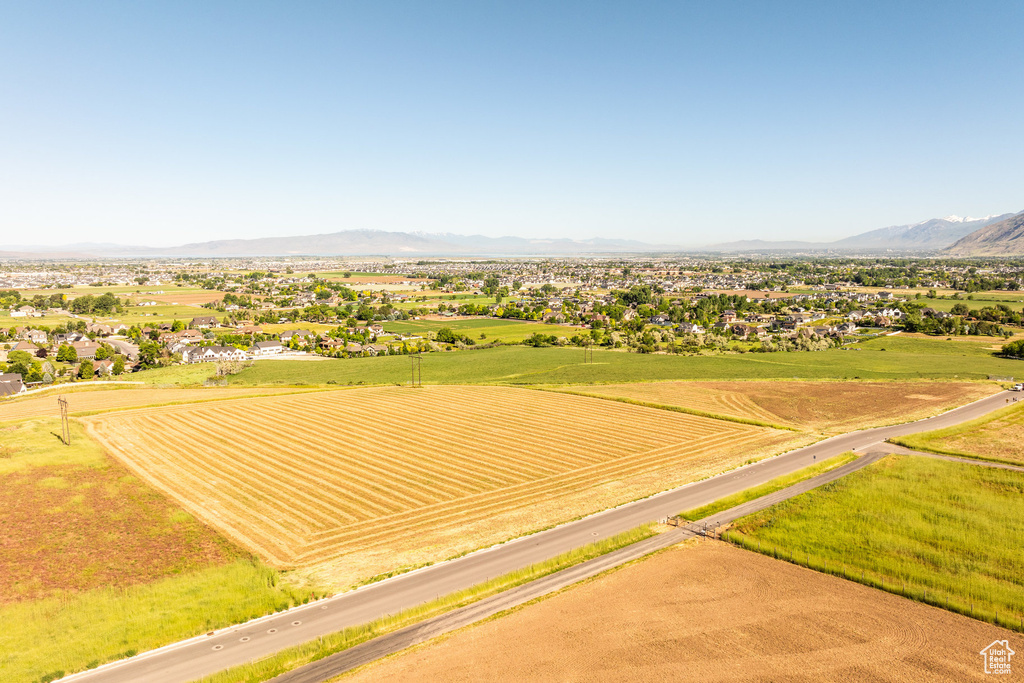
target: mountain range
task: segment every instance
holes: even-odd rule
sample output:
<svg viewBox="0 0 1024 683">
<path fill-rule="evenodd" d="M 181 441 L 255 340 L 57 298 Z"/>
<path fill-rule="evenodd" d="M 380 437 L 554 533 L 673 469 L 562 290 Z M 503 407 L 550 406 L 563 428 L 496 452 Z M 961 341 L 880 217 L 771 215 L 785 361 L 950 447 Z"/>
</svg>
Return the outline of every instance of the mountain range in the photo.
<svg viewBox="0 0 1024 683">
<path fill-rule="evenodd" d="M 944 253 L 957 256 L 999 256 L 1024 255 L 1024 211 L 988 225 L 965 236 L 946 249 Z"/>
<path fill-rule="evenodd" d="M 723 252 L 807 251 L 816 252 L 843 251 L 937 251 L 945 248 L 975 231 L 1013 216 L 1015 214 L 1004 214 L 977 218 L 966 218 L 955 216 L 927 220 L 918 223 L 880 228 L 832 242 L 811 242 L 748 240 L 710 245 L 705 249 Z"/>
<path fill-rule="evenodd" d="M 558 256 L 639 253 L 704 252 L 737 253 L 807 252 L 816 253 L 867 253 L 884 251 L 934 253 L 947 253 L 951 255 L 1001 255 L 1024 254 L 1024 216 L 1023 212 L 975 218 L 952 216 L 873 230 L 832 242 L 746 240 L 712 245 L 700 248 L 684 248 L 677 245 L 651 244 L 634 240 L 600 239 L 531 239 L 510 237 L 359 230 L 304 236 L 222 240 L 186 244 L 174 247 L 127 246 L 107 243 L 86 243 L 47 247 L 36 246 L 0 247 L 0 259 L 43 258 L 58 259 L 113 257 L 126 258 L 320 256 Z"/>
</svg>

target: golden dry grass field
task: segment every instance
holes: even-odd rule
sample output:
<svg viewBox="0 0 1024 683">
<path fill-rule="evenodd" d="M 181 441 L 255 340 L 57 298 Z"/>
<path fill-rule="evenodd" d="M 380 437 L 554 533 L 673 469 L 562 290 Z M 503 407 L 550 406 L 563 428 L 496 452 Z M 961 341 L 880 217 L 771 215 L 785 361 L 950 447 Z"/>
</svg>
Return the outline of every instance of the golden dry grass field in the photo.
<svg viewBox="0 0 1024 683">
<path fill-rule="evenodd" d="M 1009 403 L 1006 408 L 992 414 L 964 424 L 940 430 L 905 436 L 893 441 L 908 447 L 958 456 L 975 457 L 1016 464 L 1024 464 L 1024 396 L 1019 401 Z"/>
<path fill-rule="evenodd" d="M 77 390 L 72 385 L 67 392 L 53 391 L 41 395 L 0 401 L 0 422 L 42 417 L 60 417 L 57 401 L 59 396 L 67 398 L 69 415 L 81 415 L 101 411 L 180 403 L 190 403 L 258 395 L 290 393 L 295 393 L 297 389 L 252 387 L 248 388 L 216 387 L 180 389 L 176 388 L 136 388 L 102 387 Z"/>
<path fill-rule="evenodd" d="M 934 415 L 995 393 L 1001 389 L 994 383 L 943 382 L 779 381 L 681 381 L 594 386 L 572 390 L 595 395 L 622 398 L 684 408 L 712 414 L 756 420 L 828 434 L 842 433 L 856 429 L 910 421 Z"/>
<path fill-rule="evenodd" d="M 140 409 L 82 418 L 88 432 L 141 477 L 179 501 L 186 509 L 277 566 L 318 566 L 316 577 L 338 585 L 402 567 L 432 562 L 727 470 L 752 459 L 808 443 L 809 436 L 592 398 L 496 386 L 432 386 L 420 388 L 376 387 Z"/>
<path fill-rule="evenodd" d="M 377 681 L 594 681 L 816 681 L 986 681 L 980 651 L 995 640 L 1008 639 L 1011 648 L 1021 654 L 1024 640 L 1018 633 L 717 542 L 709 541 L 675 548 L 540 601 L 377 662 L 341 679 L 350 683 Z"/>
</svg>

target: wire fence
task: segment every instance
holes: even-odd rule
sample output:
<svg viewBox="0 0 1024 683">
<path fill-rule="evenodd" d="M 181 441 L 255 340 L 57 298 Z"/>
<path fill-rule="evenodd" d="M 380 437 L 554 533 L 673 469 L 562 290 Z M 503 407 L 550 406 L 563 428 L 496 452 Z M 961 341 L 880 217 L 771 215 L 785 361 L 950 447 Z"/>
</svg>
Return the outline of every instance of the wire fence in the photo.
<svg viewBox="0 0 1024 683">
<path fill-rule="evenodd" d="M 726 531 L 716 537 L 740 547 L 817 571 L 860 583 L 864 585 L 1012 630 L 1024 633 L 1024 610 L 1014 609 L 1000 610 L 984 605 L 960 595 L 952 595 L 929 586 L 924 586 L 858 567 L 854 567 L 835 560 L 819 557 L 807 552 L 765 544 L 741 534 Z"/>
</svg>

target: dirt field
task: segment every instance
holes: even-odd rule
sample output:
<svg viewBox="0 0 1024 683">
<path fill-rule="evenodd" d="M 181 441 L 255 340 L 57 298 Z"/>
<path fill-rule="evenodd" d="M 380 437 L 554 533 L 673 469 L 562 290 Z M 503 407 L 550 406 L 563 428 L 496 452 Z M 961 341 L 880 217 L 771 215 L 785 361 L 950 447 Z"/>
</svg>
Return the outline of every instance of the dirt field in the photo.
<svg viewBox="0 0 1024 683">
<path fill-rule="evenodd" d="M 693 409 L 715 414 L 756 419 L 768 423 L 786 425 L 828 434 L 919 419 L 974 401 L 997 392 L 1000 388 L 994 384 L 938 382 L 824 382 L 802 381 L 724 381 L 720 382 L 673 382 L 628 384 L 588 387 L 582 390 L 589 394 L 627 398 Z"/>
<path fill-rule="evenodd" d="M 97 449 L 83 451 L 83 442 L 68 450 L 67 464 L 35 465 L 41 456 L 30 447 L 7 453 L 8 472 L 0 473 L 0 604 L 49 596 L 64 591 L 80 591 L 100 587 L 124 587 L 159 579 L 193 569 L 227 563 L 244 555 L 237 549 L 158 492 L 151 489 Z M 30 461 L 15 470 L 10 463 L 23 458 Z"/>
<path fill-rule="evenodd" d="M 997 639 L 1008 639 L 1011 649 L 1024 653 L 1024 640 L 1020 634 L 716 542 L 707 542 L 671 550 L 503 616 L 369 666 L 342 681 L 573 681 L 608 680 L 665 681 L 957 681 L 985 679 L 981 650 Z"/>
<path fill-rule="evenodd" d="M 190 389 L 162 388 L 103 388 L 75 391 L 73 385 L 69 391 L 63 394 L 56 390 L 37 396 L 4 401 L 0 401 L 0 422 L 39 417 L 56 417 L 60 415 L 57 400 L 60 395 L 67 397 L 69 414 L 76 415 L 100 411 L 177 403 L 198 402 L 245 396 L 285 393 L 295 393 L 295 389 L 213 387 Z"/>
<path fill-rule="evenodd" d="M 400 567 L 435 561 L 738 466 L 750 458 L 809 442 L 807 436 L 596 399 L 504 387 L 429 387 L 418 389 L 380 387 L 144 409 L 82 418 L 88 432 L 153 485 L 181 501 L 186 508 L 278 567 L 329 563 L 319 578 L 341 584 Z"/>
</svg>

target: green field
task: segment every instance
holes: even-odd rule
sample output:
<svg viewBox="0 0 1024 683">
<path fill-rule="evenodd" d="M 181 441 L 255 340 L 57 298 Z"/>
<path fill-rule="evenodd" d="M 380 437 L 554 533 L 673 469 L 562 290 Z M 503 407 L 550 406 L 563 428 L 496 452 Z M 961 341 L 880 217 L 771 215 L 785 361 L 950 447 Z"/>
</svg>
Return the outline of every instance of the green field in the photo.
<svg viewBox="0 0 1024 683">
<path fill-rule="evenodd" d="M 916 456 L 890 456 L 837 481 L 740 520 L 724 537 L 731 542 L 933 604 L 1018 629 L 1024 609 L 1024 558 L 1019 549 L 1024 532 L 1024 473 Z"/>
<path fill-rule="evenodd" d="M 108 316 L 94 316 L 95 322 L 100 323 L 120 322 L 128 326 L 136 325 L 140 327 L 154 326 L 167 322 L 179 320 L 187 324 L 193 317 L 215 315 L 220 319 L 226 314 L 203 308 L 198 305 L 182 305 L 160 304 L 162 305 L 140 307 L 136 306 L 129 307 L 125 313 Z"/>
<path fill-rule="evenodd" d="M 660 354 L 636 354 L 602 349 L 594 351 L 594 363 L 585 364 L 583 349 L 572 347 L 533 348 L 518 346 L 427 354 L 422 357 L 422 375 L 424 383 L 441 384 L 473 383 L 562 384 L 621 383 L 641 381 L 735 379 L 986 379 L 990 376 L 1024 376 L 1024 362 L 996 357 L 981 344 L 964 344 L 937 339 L 883 337 L 856 345 L 859 350 L 832 349 L 820 352 L 683 356 Z M 279 361 L 259 363 L 231 378 L 231 383 L 256 384 L 401 384 L 410 381 L 410 360 L 402 355 L 317 362 Z"/>
<path fill-rule="evenodd" d="M 0 677 L 10 683 L 50 680 L 78 671 L 283 609 L 303 602 L 311 596 L 309 592 L 300 593 L 282 584 L 277 572 L 253 561 L 241 560 L 234 563 L 169 578 L 150 584 L 122 589 L 103 588 L 0 607 Z"/>
<path fill-rule="evenodd" d="M 1017 465 L 1024 465 L 1024 449 L 1021 444 L 1024 436 L 1024 402 L 1010 403 L 1004 408 L 975 420 L 943 429 L 920 433 L 892 439 L 893 442 L 917 450 L 928 451 L 962 457 L 973 458 Z"/>
<path fill-rule="evenodd" d="M 428 332 L 436 332 L 440 329 L 447 327 L 460 334 L 465 334 L 479 344 L 493 342 L 499 340 L 503 342 L 518 342 L 535 334 L 551 335 L 568 338 L 579 333 L 582 328 L 533 322 L 524 322 L 487 318 L 475 318 L 463 320 L 421 320 L 395 321 L 383 323 L 384 328 L 388 332 L 406 335 L 416 335 L 425 337 Z"/>
</svg>

